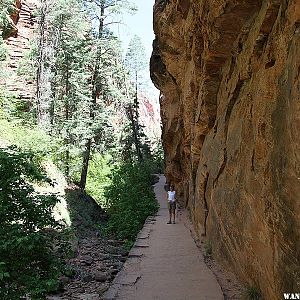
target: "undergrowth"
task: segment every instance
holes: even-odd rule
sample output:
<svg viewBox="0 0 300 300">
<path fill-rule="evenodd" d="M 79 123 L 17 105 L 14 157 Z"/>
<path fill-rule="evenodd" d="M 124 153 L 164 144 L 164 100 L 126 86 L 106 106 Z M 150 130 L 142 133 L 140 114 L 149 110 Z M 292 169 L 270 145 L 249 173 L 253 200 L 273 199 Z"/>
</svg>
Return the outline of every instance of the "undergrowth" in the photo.
<svg viewBox="0 0 300 300">
<path fill-rule="evenodd" d="M 245 290 L 244 291 L 243 295 L 243 299 L 248 300 L 261 300 L 262 298 L 261 292 L 257 287 L 253 286 L 247 286 Z"/>
<path fill-rule="evenodd" d="M 46 183 L 50 184 L 33 154 L 29 152 L 25 153 L 13 147 L 0 150 L 0 177 L 1 179 L 0 194 L 0 291 L 1 299 L 6 300 L 20 299 L 26 295 L 32 299 L 41 299 L 45 293 L 57 289 L 58 285 L 59 263 L 52 250 L 53 242 L 51 236 L 47 232 L 50 230 L 60 229 L 59 225 L 54 219 L 52 215 L 53 208 L 58 200 L 54 195 L 37 193 L 30 182 Z"/>
<path fill-rule="evenodd" d="M 204 245 L 204 253 L 205 257 L 210 258 L 212 255 L 212 245 L 210 241 L 206 241 Z"/>
<path fill-rule="evenodd" d="M 155 198 L 152 186 L 153 182 L 152 172 L 153 170 L 150 164 L 145 163 L 139 164 L 124 163 L 112 173 L 111 184 L 105 189 L 105 194 L 107 201 L 107 210 L 109 217 L 107 228 L 109 232 L 115 233 L 118 238 L 128 241 L 128 246 L 130 246 L 135 239 L 137 234 L 142 228 L 147 217 L 156 213 L 158 209 L 158 204 Z"/>
</svg>

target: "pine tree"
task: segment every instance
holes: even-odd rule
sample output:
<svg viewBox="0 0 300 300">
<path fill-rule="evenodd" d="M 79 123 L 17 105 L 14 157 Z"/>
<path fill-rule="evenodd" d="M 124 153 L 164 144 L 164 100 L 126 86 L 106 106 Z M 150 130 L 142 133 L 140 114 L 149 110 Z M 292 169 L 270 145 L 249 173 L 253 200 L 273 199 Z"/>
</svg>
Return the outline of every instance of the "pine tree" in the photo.
<svg viewBox="0 0 300 300">
<path fill-rule="evenodd" d="M 90 158 L 94 151 L 102 152 L 112 147 L 118 149 L 123 141 L 118 142 L 124 122 L 124 115 L 132 110 L 132 116 L 129 120 L 134 133 L 136 133 L 135 144 L 140 152 L 139 160 L 142 160 L 141 130 L 138 121 L 138 74 L 141 63 L 130 66 L 136 76 L 136 92 L 134 92 L 134 84 L 130 82 L 128 72 L 124 65 L 120 42 L 108 28 L 112 23 L 113 17 L 119 14 L 130 1 L 102 0 L 97 1 L 59 0 L 51 1 L 43 0 L 40 10 L 40 17 L 37 46 L 37 117 L 39 124 L 45 128 L 53 135 L 59 135 L 62 139 L 61 157 L 66 176 L 70 179 L 74 173 L 80 173 L 80 186 L 84 191 L 86 183 Z M 133 62 L 138 55 L 134 55 L 129 61 Z M 82 160 L 81 165 L 79 161 L 80 155 Z"/>
<path fill-rule="evenodd" d="M 47 0 L 43 0 L 41 7 L 39 27 L 37 65 L 37 115 L 38 123 L 54 135 L 58 134 L 63 137 L 64 151 L 63 159 L 66 177 L 70 177 L 70 165 L 72 153 L 78 148 L 78 142 L 83 134 L 87 134 L 77 129 L 87 127 L 80 124 L 88 121 L 85 107 L 91 107 L 91 96 L 88 84 L 93 53 L 92 48 L 91 26 L 87 15 L 84 13 L 82 4 L 78 1 L 74 0 L 58 0 L 50 4 Z"/>
<path fill-rule="evenodd" d="M 91 119 L 95 118 L 94 110 L 97 104 L 97 100 L 109 104 L 106 102 L 117 101 L 112 96 L 112 91 L 115 91 L 114 87 L 119 85 L 119 79 L 116 71 L 120 72 L 122 69 L 118 68 L 119 64 L 118 61 L 119 55 L 115 37 L 111 33 L 108 26 L 115 22 L 110 21 L 111 16 L 120 13 L 125 7 L 130 10 L 134 10 L 129 1 L 123 0 L 94 0 L 90 1 L 86 1 L 86 6 L 93 20 L 95 20 L 97 25 L 95 27 L 94 32 L 94 36 L 97 42 L 96 45 L 96 53 L 91 85 L 93 90 L 92 94 L 93 104 L 90 115 Z M 83 157 L 80 185 L 81 189 L 85 189 L 89 163 L 92 149 L 92 137 L 87 140 L 87 142 Z"/>
<path fill-rule="evenodd" d="M 129 103 L 127 107 L 127 116 L 130 122 L 131 131 L 132 137 L 127 137 L 127 143 L 134 142 L 137 157 L 139 162 L 144 161 L 143 152 L 149 154 L 150 149 L 146 143 L 142 144 L 142 140 L 145 136 L 143 129 L 139 121 L 139 86 L 141 78 L 142 73 L 145 69 L 147 65 L 145 58 L 146 56 L 144 47 L 140 38 L 135 35 L 131 40 L 129 44 L 128 50 L 126 54 L 125 60 L 125 64 L 129 71 L 131 79 L 131 84 L 134 88 L 132 89 L 133 91 L 130 96 L 133 98 L 133 102 Z M 127 149 L 130 148 L 128 144 Z"/>
</svg>

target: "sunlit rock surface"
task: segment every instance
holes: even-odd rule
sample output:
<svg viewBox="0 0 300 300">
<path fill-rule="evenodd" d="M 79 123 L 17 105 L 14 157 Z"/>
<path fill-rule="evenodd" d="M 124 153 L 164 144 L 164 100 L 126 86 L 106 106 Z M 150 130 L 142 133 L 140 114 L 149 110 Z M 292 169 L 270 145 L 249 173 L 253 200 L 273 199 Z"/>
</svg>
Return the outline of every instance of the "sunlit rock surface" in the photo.
<svg viewBox="0 0 300 300">
<path fill-rule="evenodd" d="M 169 182 L 174 182 L 183 204 L 189 208 L 197 232 L 212 243 L 213 256 L 227 268 L 235 272 L 241 280 L 262 290 L 265 299 L 282 299 L 282 292 L 300 290 L 300 81 L 300 8 L 298 0 L 284 1 L 172 0 L 156 0 L 154 8 L 154 28 L 156 35 L 151 63 L 152 80 L 161 91 L 161 114 L 163 125 L 163 142 L 166 155 L 166 175 Z"/>
<path fill-rule="evenodd" d="M 4 86 L 8 92 L 10 92 L 17 98 L 24 101 L 31 102 L 35 93 L 35 87 L 32 79 L 29 74 L 29 70 L 24 69 L 24 59 L 29 52 L 32 45 L 34 36 L 37 26 L 36 11 L 39 0 L 16 0 L 16 8 L 14 14 L 10 17 L 14 25 L 14 30 L 6 40 L 5 40 L 7 47 L 8 56 L 6 64 L 1 71 L 0 78 L 0 84 Z"/>
<path fill-rule="evenodd" d="M 144 132 L 152 143 L 156 142 L 160 139 L 161 133 L 160 110 L 158 99 L 158 98 L 153 96 L 149 93 L 140 93 L 139 96 L 139 115 L 142 126 L 144 126 L 143 129 Z"/>
</svg>

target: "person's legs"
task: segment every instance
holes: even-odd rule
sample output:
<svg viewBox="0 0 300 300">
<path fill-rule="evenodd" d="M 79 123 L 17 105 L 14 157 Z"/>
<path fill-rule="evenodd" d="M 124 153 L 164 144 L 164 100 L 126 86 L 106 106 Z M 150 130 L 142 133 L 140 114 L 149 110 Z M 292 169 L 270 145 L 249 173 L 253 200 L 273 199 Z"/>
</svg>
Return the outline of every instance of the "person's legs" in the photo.
<svg viewBox="0 0 300 300">
<path fill-rule="evenodd" d="M 167 224 L 171 224 L 172 222 L 171 223 L 172 215 L 171 210 L 169 210 L 169 222 L 168 220 Z"/>
<path fill-rule="evenodd" d="M 172 214 L 171 208 L 169 211 L 169 220 L 168 224 L 171 224 Z"/>
<path fill-rule="evenodd" d="M 174 202 L 173 205 L 173 224 L 175 224 L 175 220 L 176 208 L 176 202 Z"/>
<path fill-rule="evenodd" d="M 169 202 L 168 202 L 169 216 L 169 222 L 166 224 L 171 224 L 172 209 L 172 208 Z"/>
</svg>

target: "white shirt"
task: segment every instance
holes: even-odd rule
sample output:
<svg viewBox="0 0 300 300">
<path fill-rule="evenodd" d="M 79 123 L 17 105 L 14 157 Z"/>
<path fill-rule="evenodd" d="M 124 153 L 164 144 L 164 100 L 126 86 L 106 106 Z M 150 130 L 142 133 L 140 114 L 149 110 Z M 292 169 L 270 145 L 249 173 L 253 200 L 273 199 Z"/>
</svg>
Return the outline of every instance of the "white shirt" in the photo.
<svg viewBox="0 0 300 300">
<path fill-rule="evenodd" d="M 175 191 L 168 191 L 168 201 L 175 202 Z"/>
</svg>

